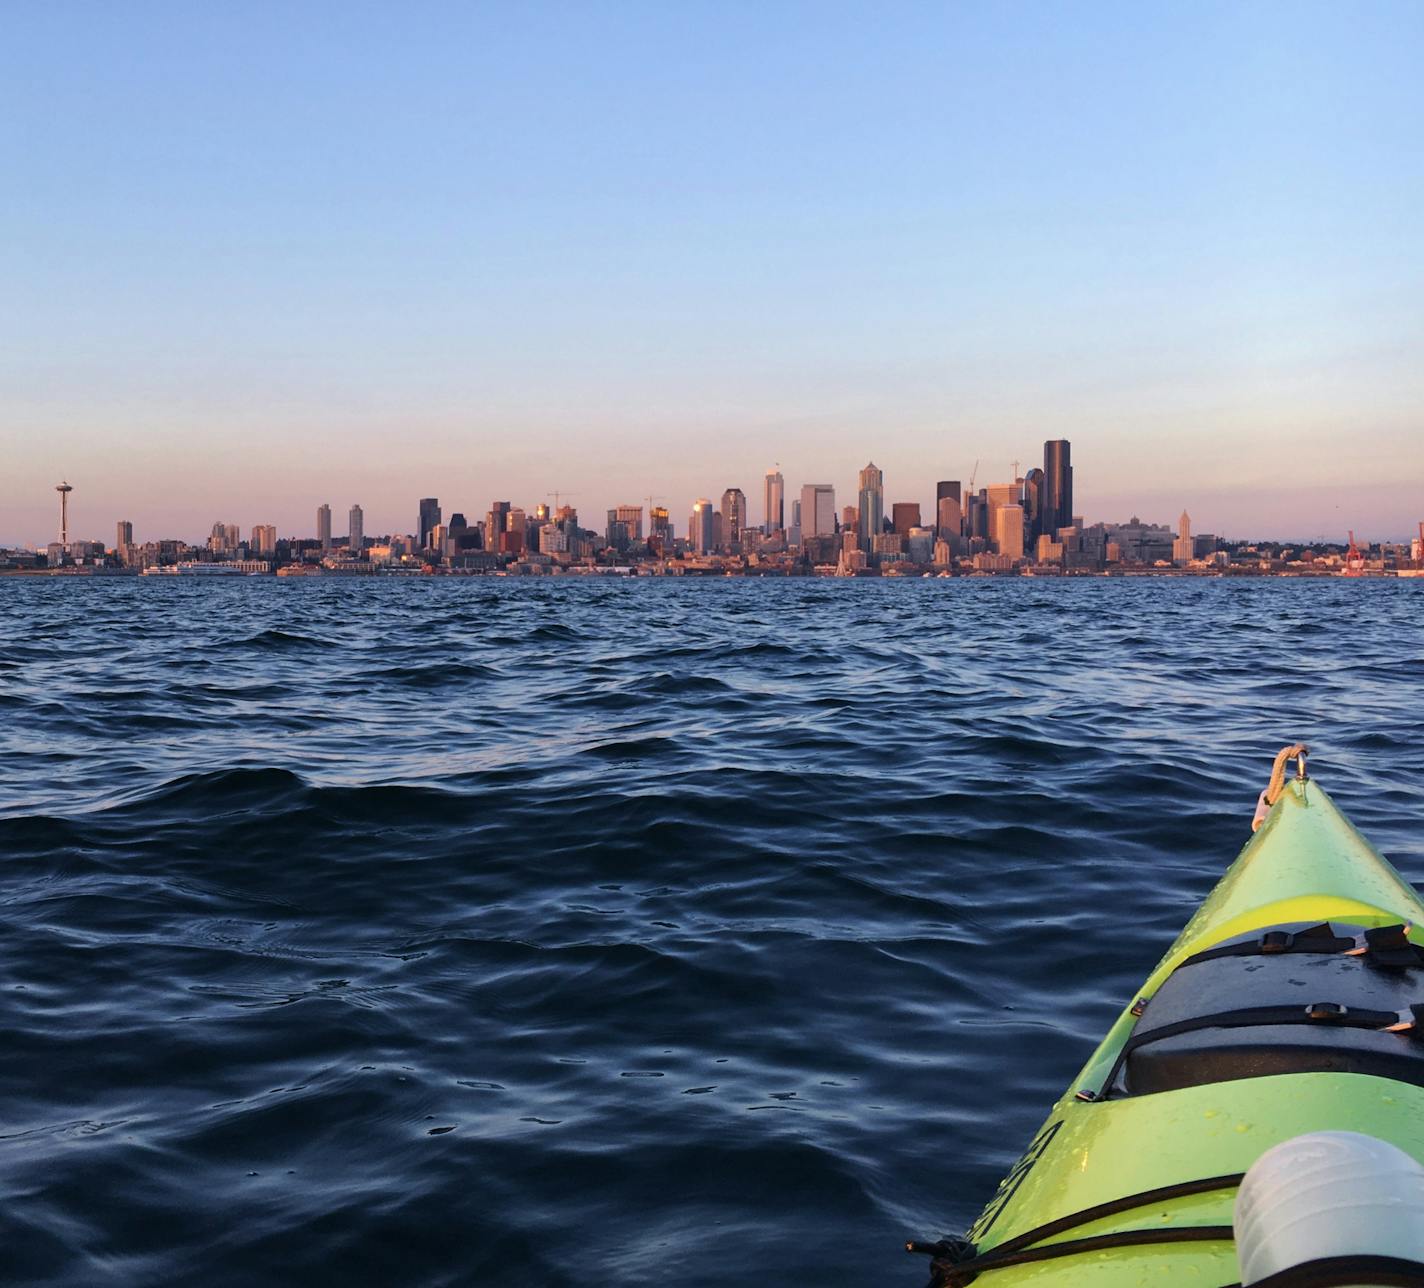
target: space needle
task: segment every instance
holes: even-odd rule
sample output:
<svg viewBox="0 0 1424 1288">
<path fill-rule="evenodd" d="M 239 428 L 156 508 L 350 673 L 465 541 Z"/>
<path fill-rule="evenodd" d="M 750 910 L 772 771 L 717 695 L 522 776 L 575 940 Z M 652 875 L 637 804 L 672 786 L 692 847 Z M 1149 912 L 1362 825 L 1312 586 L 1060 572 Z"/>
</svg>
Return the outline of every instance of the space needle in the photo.
<svg viewBox="0 0 1424 1288">
<path fill-rule="evenodd" d="M 67 505 L 69 493 L 75 489 L 65 481 L 56 486 L 55 490 L 60 493 L 60 543 L 64 554 L 68 553 Z"/>
</svg>

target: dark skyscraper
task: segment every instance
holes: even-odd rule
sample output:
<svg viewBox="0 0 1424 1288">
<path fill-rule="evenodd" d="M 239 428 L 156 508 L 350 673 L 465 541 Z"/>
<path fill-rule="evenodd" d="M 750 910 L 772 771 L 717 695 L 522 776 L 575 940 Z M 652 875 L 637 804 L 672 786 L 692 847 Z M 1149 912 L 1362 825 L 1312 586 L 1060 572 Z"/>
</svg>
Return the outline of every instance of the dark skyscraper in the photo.
<svg viewBox="0 0 1424 1288">
<path fill-rule="evenodd" d="M 1059 528 L 1073 525 L 1073 497 L 1070 443 L 1066 440 L 1048 440 L 1044 446 L 1043 531 L 1055 534 Z"/>
<path fill-rule="evenodd" d="M 1028 471 L 1023 480 L 1023 504 L 1025 512 L 1025 538 L 1030 543 L 1047 530 L 1044 524 L 1044 501 L 1045 475 L 1043 470 L 1034 467 Z"/>
<path fill-rule="evenodd" d="M 422 548 L 428 548 L 430 544 L 430 533 L 435 527 L 440 525 L 442 516 L 438 498 L 430 497 L 419 500 L 419 525 L 418 530 L 420 543 Z"/>
<path fill-rule="evenodd" d="M 948 497 L 954 499 L 956 503 L 962 505 L 961 481 L 939 481 L 936 485 L 936 510 L 938 511 L 939 503 Z"/>
</svg>

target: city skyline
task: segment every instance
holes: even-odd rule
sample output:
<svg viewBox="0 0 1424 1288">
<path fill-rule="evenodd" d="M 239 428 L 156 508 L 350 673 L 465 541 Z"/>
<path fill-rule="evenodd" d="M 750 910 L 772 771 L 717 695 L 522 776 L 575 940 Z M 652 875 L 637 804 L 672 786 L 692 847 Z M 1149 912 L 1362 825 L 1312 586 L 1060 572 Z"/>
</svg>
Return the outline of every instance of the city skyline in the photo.
<svg viewBox="0 0 1424 1288">
<path fill-rule="evenodd" d="M 0 542 L 47 540 L 52 526 L 43 496 L 62 477 L 76 484 L 76 530 L 102 533 L 121 514 L 145 532 L 203 532 L 217 515 L 305 531 L 313 502 L 364 506 L 368 530 L 407 530 L 409 496 L 541 498 L 561 490 L 594 511 L 661 493 L 682 521 L 697 498 L 741 486 L 759 514 L 763 471 L 779 460 L 790 497 L 808 479 L 854 497 L 857 470 L 873 458 L 897 498 L 930 507 L 936 478 L 1005 478 L 1022 444 L 1065 437 L 1094 468 L 1091 514 L 1175 516 L 1184 506 L 1214 531 L 1281 539 L 1408 536 L 1423 494 L 1424 323 L 1416 212 L 1424 205 L 1423 82 L 1424 8 L 1382 1 L 1363 15 L 1330 5 L 1205 3 L 1143 17 L 1130 5 L 1085 6 L 1068 22 L 986 6 L 904 6 L 889 14 L 793 3 L 756 10 L 641 4 L 545 15 L 440 3 L 405 22 L 367 6 L 344 14 L 339 57 L 317 10 L 214 11 L 144 0 L 75 21 L 64 6 L 22 6 L 7 27 L 0 104 L 13 129 L 6 170 L 19 199 L 0 210 L 8 306 L 0 320 Z"/>
<path fill-rule="evenodd" d="M 320 539 L 323 534 L 318 506 L 330 506 L 327 523 L 359 506 L 365 533 L 424 535 L 424 510 L 413 519 L 408 512 L 431 501 L 448 515 L 464 510 L 483 515 L 494 495 L 531 510 L 558 497 L 589 516 L 624 506 L 645 506 L 649 494 L 670 512 L 679 535 L 695 505 L 704 499 L 718 512 L 724 489 L 741 489 L 748 524 L 759 529 L 765 525 L 766 480 L 772 472 L 782 475 L 783 524 L 789 525 L 792 503 L 801 501 L 805 487 L 830 486 L 833 496 L 857 502 L 862 468 L 840 471 L 849 478 L 827 484 L 798 483 L 784 468 L 774 463 L 745 483 L 729 480 L 705 486 L 682 503 L 641 487 L 608 490 L 609 501 L 583 505 L 578 488 L 524 496 L 484 480 L 485 497 L 445 492 L 433 497 L 417 488 L 418 501 L 407 498 L 370 505 L 363 497 L 388 495 L 391 486 L 360 488 L 361 480 L 342 475 L 363 495 L 346 498 L 335 494 L 273 507 L 250 498 L 203 512 L 190 508 L 191 522 L 182 527 L 165 524 L 98 485 L 99 503 L 116 507 L 101 518 L 93 515 L 89 487 L 67 476 L 66 510 L 72 539 L 107 540 L 116 522 L 130 522 L 140 542 L 168 538 L 202 540 L 216 519 L 246 529 L 258 524 L 274 526 L 282 539 Z M 1270 518 L 1244 531 L 1234 531 L 1216 521 L 1220 509 L 1193 499 L 1188 489 L 1146 488 L 1140 505 L 1125 495 L 1112 511 L 1097 503 L 1090 491 L 1087 505 L 1077 499 L 1077 512 L 1091 522 L 1124 522 L 1133 517 L 1174 526 L 1182 509 L 1189 510 L 1198 526 L 1232 540 L 1343 543 L 1349 530 L 1366 542 L 1409 542 L 1417 532 L 1418 513 L 1424 513 L 1424 489 L 1393 483 L 1367 490 L 1373 507 L 1359 506 L 1359 520 L 1349 508 L 1349 490 L 1323 490 L 1319 512 L 1335 514 L 1341 526 L 1304 531 L 1282 514 L 1279 528 Z M 1014 465 L 1028 472 L 1034 463 L 1026 447 L 1021 460 L 1008 461 L 996 473 L 982 458 L 970 462 L 968 468 L 899 487 L 892 476 L 883 483 L 886 518 L 893 504 L 917 504 L 927 523 L 934 523 L 940 501 L 935 488 L 945 477 L 961 480 L 966 490 L 977 466 L 976 488 L 1011 485 Z M 55 483 L 43 482 L 29 505 L 0 509 L 0 548 L 42 548 L 56 539 Z M 1397 497 L 1398 524 L 1379 515 L 1390 512 L 1389 497 Z M 26 535 L 10 530 L 20 523 L 44 525 Z M 338 519 L 329 532 L 344 533 L 350 525 Z"/>
</svg>

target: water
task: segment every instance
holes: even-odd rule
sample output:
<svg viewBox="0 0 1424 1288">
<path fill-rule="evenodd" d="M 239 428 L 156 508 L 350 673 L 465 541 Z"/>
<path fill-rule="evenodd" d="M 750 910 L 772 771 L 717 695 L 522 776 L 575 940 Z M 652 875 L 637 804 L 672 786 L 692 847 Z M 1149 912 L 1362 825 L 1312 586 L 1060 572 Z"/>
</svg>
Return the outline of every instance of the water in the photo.
<svg viewBox="0 0 1424 1288">
<path fill-rule="evenodd" d="M 6 1281 L 57 1284 L 921 1284 L 925 1270 L 899 1244 L 966 1226 L 1120 1007 L 1239 847 L 1276 747 L 1305 737 L 1321 781 L 1408 877 L 1424 880 L 1424 583 L 1236 581 L 246 581 L 238 582 L 0 581 L 0 997 L 0 1237 Z"/>
</svg>

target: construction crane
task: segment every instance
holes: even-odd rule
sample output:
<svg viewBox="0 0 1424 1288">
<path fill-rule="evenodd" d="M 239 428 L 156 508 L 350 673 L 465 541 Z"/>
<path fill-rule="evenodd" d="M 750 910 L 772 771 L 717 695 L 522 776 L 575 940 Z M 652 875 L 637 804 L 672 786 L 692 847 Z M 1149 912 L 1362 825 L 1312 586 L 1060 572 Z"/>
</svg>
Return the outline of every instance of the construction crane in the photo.
<svg viewBox="0 0 1424 1288">
<path fill-rule="evenodd" d="M 1350 530 L 1348 534 L 1348 545 L 1345 560 L 1345 564 L 1342 573 L 1346 576 L 1362 576 L 1364 565 L 1364 559 L 1358 546 L 1354 532 Z"/>
<path fill-rule="evenodd" d="M 557 511 L 560 507 L 560 498 L 577 495 L 577 493 L 568 491 L 555 490 L 548 494 L 552 496 L 554 503 L 554 510 Z"/>
<path fill-rule="evenodd" d="M 977 458 L 970 475 L 968 484 L 967 495 L 972 495 L 974 491 L 974 486 L 980 462 Z"/>
</svg>

